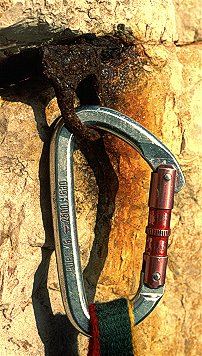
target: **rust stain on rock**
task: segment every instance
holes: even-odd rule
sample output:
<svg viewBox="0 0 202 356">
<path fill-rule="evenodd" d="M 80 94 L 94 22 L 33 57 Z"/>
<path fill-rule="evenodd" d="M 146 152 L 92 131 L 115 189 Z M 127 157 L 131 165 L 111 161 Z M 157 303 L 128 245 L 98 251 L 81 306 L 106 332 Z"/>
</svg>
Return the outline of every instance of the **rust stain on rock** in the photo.
<svg viewBox="0 0 202 356">
<path fill-rule="evenodd" d="M 96 104 L 100 103 L 105 106 L 113 108 L 129 116 L 158 136 L 160 135 L 162 122 L 160 118 L 163 113 L 165 97 L 165 90 L 162 86 L 162 81 L 157 79 L 157 76 L 144 53 L 143 48 L 139 45 L 133 46 L 107 36 L 103 38 L 84 40 L 80 43 L 69 46 L 51 46 L 44 49 L 43 61 L 45 68 L 45 73 L 51 80 L 55 88 L 60 108 L 66 124 L 79 138 L 83 135 L 90 138 L 91 133 L 86 136 L 85 129 L 81 127 L 75 117 L 73 102 L 77 94 L 81 104 Z M 84 152 L 91 152 L 92 156 L 97 157 L 90 164 L 98 164 L 97 168 L 105 178 L 105 197 L 112 206 L 115 194 L 115 212 L 109 206 L 105 212 L 107 223 L 102 219 L 102 234 L 109 229 L 108 223 L 111 219 L 111 229 L 109 235 L 109 243 L 105 237 L 95 242 L 97 246 L 93 266 L 102 265 L 101 261 L 107 257 L 103 270 L 99 271 L 98 296 L 99 294 L 99 286 L 103 284 L 111 289 L 116 295 L 133 295 L 138 284 L 145 241 L 145 229 L 147 222 L 147 205 L 150 176 L 150 168 L 137 152 L 124 142 L 112 135 L 106 134 L 104 138 L 105 147 L 118 180 L 118 191 L 111 180 L 114 175 L 109 173 L 111 167 L 105 168 L 107 161 L 102 150 L 97 154 L 99 143 L 95 144 L 88 142 Z M 96 281 L 92 281 L 91 270 L 89 265 L 87 277 L 95 285 Z M 81 63 L 76 60 L 79 52 L 81 56 Z M 70 101 L 67 106 L 67 97 L 70 96 Z M 81 70 L 84 66 L 85 61 L 85 70 Z M 86 92 L 91 93 L 86 97 Z"/>
<path fill-rule="evenodd" d="M 147 206 L 150 178 L 150 169 L 148 165 L 136 151 L 127 144 L 119 139 L 111 135 L 106 135 L 105 140 L 105 145 L 111 161 L 118 177 L 119 185 L 116 197 L 116 207 L 109 241 L 108 254 L 104 269 L 101 275 L 100 282 L 102 284 L 108 285 L 116 295 L 133 296 L 139 282 L 139 276 L 142 260 L 142 255 L 145 243 L 145 229 L 147 222 L 148 211 Z M 124 77 L 124 91 L 122 76 L 118 76 L 116 83 L 115 101 L 111 107 L 127 115 L 151 131 L 157 136 L 160 136 L 162 122 L 160 118 L 163 114 L 165 96 L 164 89 L 161 83 L 156 80 L 151 80 L 151 74 L 148 82 L 148 77 L 137 66 L 137 61 L 130 62 L 130 76 L 126 75 L 127 81 Z M 110 84 L 108 90 L 110 93 Z"/>
</svg>

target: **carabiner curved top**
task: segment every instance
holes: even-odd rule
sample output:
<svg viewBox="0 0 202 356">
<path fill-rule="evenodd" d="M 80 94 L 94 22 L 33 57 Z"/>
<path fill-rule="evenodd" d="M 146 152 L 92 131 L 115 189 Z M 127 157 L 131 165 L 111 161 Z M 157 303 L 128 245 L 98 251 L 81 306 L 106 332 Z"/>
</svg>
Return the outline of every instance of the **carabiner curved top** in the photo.
<svg viewBox="0 0 202 356">
<path fill-rule="evenodd" d="M 91 107 L 78 108 L 77 113 L 80 120 L 87 125 L 107 131 L 121 138 L 135 148 L 148 163 L 154 172 L 153 185 L 150 201 L 151 218 L 147 228 L 147 241 L 139 289 L 132 302 L 134 307 L 135 323 L 137 324 L 147 316 L 157 304 L 163 295 L 164 291 L 165 272 L 167 260 L 166 250 L 167 246 L 167 241 L 170 231 L 169 227 L 170 215 L 167 210 L 172 209 L 172 197 L 174 190 L 178 192 L 183 186 L 185 182 L 180 166 L 171 152 L 152 134 L 142 126 L 129 118 L 113 110 L 102 107 Z M 89 336 L 89 315 L 82 274 L 79 254 L 74 197 L 73 160 L 74 136 L 64 127 L 62 117 L 56 125 L 51 142 L 50 153 L 50 171 L 52 206 L 56 252 L 60 286 L 65 310 L 72 324 L 82 333 Z M 160 199 L 155 198 L 154 192 L 157 188 L 166 200 L 170 196 L 169 204 L 164 204 Z M 161 215 L 159 219 L 159 208 Z M 159 225 L 159 221 L 164 224 Z"/>
</svg>

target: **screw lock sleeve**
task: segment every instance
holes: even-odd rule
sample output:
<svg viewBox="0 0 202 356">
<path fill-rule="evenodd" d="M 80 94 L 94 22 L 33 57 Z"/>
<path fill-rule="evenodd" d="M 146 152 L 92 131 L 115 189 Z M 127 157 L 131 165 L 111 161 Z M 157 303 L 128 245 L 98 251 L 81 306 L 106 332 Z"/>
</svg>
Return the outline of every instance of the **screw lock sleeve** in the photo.
<svg viewBox="0 0 202 356">
<path fill-rule="evenodd" d="M 167 254 L 168 238 L 170 234 L 170 227 L 171 211 L 173 207 L 174 199 L 174 194 L 176 175 L 176 171 L 172 166 L 166 165 L 158 166 L 157 172 L 152 172 L 149 201 L 149 210 L 148 225 L 146 229 L 147 238 L 146 241 L 146 245 L 144 255 L 144 261 L 143 265 L 145 278 L 144 282 L 151 288 L 157 288 L 164 285 L 166 272 L 167 260 Z"/>
</svg>

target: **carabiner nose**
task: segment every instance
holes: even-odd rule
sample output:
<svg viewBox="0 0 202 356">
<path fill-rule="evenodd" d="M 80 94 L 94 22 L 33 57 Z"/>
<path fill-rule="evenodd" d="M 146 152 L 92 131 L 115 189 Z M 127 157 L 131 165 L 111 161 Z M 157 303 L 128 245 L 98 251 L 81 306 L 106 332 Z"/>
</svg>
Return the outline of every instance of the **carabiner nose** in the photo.
<svg viewBox="0 0 202 356">
<path fill-rule="evenodd" d="M 119 137 L 128 143 L 140 153 L 154 171 L 149 204 L 150 210 L 147 231 L 147 241 L 144 256 L 139 289 L 132 302 L 134 307 L 135 323 L 137 324 L 147 316 L 157 304 L 163 295 L 164 291 L 165 273 L 167 258 L 167 240 L 170 233 L 170 212 L 172 208 L 174 191 L 178 192 L 183 186 L 185 182 L 180 166 L 173 155 L 158 139 L 142 126 L 129 118 L 113 110 L 101 107 L 84 107 L 77 110 L 77 114 L 82 123 L 107 131 Z M 72 324 L 82 333 L 89 336 L 89 315 L 83 280 L 79 253 L 74 196 L 73 162 L 74 136 L 64 127 L 62 117 L 56 125 L 51 142 L 50 153 L 50 169 L 51 187 L 52 207 L 56 253 L 60 286 L 65 310 Z"/>
</svg>

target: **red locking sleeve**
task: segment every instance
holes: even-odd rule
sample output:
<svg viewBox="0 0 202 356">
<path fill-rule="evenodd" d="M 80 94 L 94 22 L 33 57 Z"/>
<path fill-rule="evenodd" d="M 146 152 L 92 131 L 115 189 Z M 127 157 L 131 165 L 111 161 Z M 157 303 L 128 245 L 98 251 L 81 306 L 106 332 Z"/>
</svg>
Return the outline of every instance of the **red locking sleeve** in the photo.
<svg viewBox="0 0 202 356">
<path fill-rule="evenodd" d="M 167 260 L 167 252 L 168 238 L 170 234 L 170 227 L 171 211 L 173 207 L 174 199 L 174 194 L 176 175 L 176 170 L 168 165 L 163 165 L 158 167 L 157 171 L 152 173 L 150 189 L 149 206 L 149 212 L 148 225 L 146 229 L 146 233 L 147 235 L 143 266 L 144 276 L 144 283 L 151 288 L 157 288 L 164 285 L 166 272 Z"/>
</svg>

